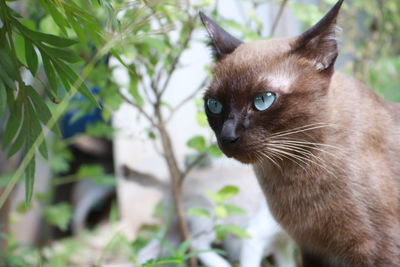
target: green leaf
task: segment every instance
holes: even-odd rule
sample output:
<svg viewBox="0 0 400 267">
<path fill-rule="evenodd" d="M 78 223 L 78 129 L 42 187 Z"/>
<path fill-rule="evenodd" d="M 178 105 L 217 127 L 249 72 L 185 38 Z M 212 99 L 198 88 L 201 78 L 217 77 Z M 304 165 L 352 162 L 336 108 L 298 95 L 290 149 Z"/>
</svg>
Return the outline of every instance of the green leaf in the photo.
<svg viewBox="0 0 400 267">
<path fill-rule="evenodd" d="M 25 142 L 25 138 L 26 136 L 23 130 L 19 131 L 19 132 L 17 137 L 11 146 L 9 151 L 7 155 L 9 157 L 13 156 L 13 155 L 21 149 Z"/>
<path fill-rule="evenodd" d="M 25 46 L 25 56 L 28 67 L 31 72 L 33 76 L 35 76 L 38 68 L 38 58 L 35 50 L 30 40 L 26 38 L 24 38 Z"/>
<path fill-rule="evenodd" d="M 54 46 L 61 47 L 66 47 L 79 43 L 75 40 L 71 40 L 73 39 L 66 38 L 51 34 L 41 32 L 32 30 L 20 23 L 16 25 L 20 30 L 30 38 L 38 42 L 43 42 Z"/>
<path fill-rule="evenodd" d="M 229 234 L 231 234 L 239 238 L 245 239 L 243 238 L 251 238 L 251 237 L 244 228 L 234 225 L 226 225 L 220 224 L 222 225 L 218 225 L 214 226 L 214 230 L 215 230 L 217 236 L 217 240 L 220 241 L 224 240 Z"/>
<path fill-rule="evenodd" d="M 208 126 L 207 116 L 206 115 L 204 111 L 199 111 L 198 113 L 197 111 L 196 118 L 197 122 L 201 127 L 205 127 Z"/>
<path fill-rule="evenodd" d="M 74 86 L 79 85 L 78 89 L 81 94 L 93 104 L 97 107 L 101 108 L 99 104 L 93 94 L 90 90 L 74 70 L 72 69 L 67 65 L 60 61 L 56 61 L 54 65 L 55 66 L 60 77 L 63 78 L 63 77 L 67 78 L 71 85 Z"/>
<path fill-rule="evenodd" d="M 26 86 L 26 91 L 28 94 L 35 110 L 35 112 L 40 121 L 45 125 L 46 125 L 51 118 L 51 113 L 47 105 L 42 97 L 38 94 L 34 88 L 30 86 Z"/>
<path fill-rule="evenodd" d="M 139 92 L 138 87 L 139 78 L 138 77 L 134 75 L 130 75 L 130 80 L 129 91 L 131 95 L 132 95 L 135 101 L 135 103 L 141 107 L 144 105 L 144 101 L 142 97 Z"/>
<path fill-rule="evenodd" d="M 60 203 L 58 204 L 46 207 L 43 212 L 44 218 L 51 224 L 56 226 L 63 231 L 67 230 L 68 225 L 72 217 L 72 210 L 71 206 L 67 203 Z"/>
<path fill-rule="evenodd" d="M 5 84 L 8 87 L 14 90 L 16 90 L 16 86 L 14 80 L 10 78 L 5 71 L 0 71 L 0 80 L 2 80 Z M 0 66 L 2 61 L 0 59 Z"/>
<path fill-rule="evenodd" d="M 228 213 L 224 206 L 220 205 L 217 205 L 215 208 L 215 212 L 218 217 L 224 219 L 222 218 L 226 218 L 228 215 Z"/>
<path fill-rule="evenodd" d="M 44 159 L 48 160 L 48 151 L 45 139 L 39 146 L 39 151 L 41 155 L 42 155 Z"/>
<path fill-rule="evenodd" d="M 235 186 L 229 185 L 224 187 L 216 193 L 211 192 L 207 192 L 207 195 L 217 203 L 221 203 L 235 196 L 239 193 L 239 188 Z"/>
<path fill-rule="evenodd" d="M 80 24 L 71 16 L 70 18 L 69 16 L 69 21 L 71 25 L 79 39 L 82 44 L 87 44 L 87 40 L 86 35 Z"/>
<path fill-rule="evenodd" d="M 66 34 L 66 29 L 64 28 L 68 27 L 68 23 L 64 17 L 63 14 L 58 11 L 57 6 L 58 4 L 62 9 L 63 7 L 63 6 L 60 1 L 55 1 L 53 4 L 51 1 L 39 0 L 40 4 L 50 13 L 51 17 L 63 33 Z"/>
<path fill-rule="evenodd" d="M 53 57 L 64 60 L 65 61 L 71 63 L 76 63 L 82 61 L 82 59 L 73 52 L 69 50 L 62 49 L 45 46 L 45 51 L 53 56 Z"/>
<path fill-rule="evenodd" d="M 88 136 L 95 137 L 103 137 L 111 139 L 113 136 L 114 130 L 112 126 L 104 122 L 100 121 L 99 122 L 88 124 L 86 127 L 85 132 Z"/>
<path fill-rule="evenodd" d="M 217 158 L 222 157 L 223 155 L 222 151 L 219 148 L 216 144 L 213 144 L 209 146 L 208 151 L 209 154 Z"/>
<path fill-rule="evenodd" d="M 26 86 L 25 89 L 31 99 L 31 104 L 27 104 L 29 112 L 26 119 L 29 120 L 29 125 L 31 132 L 28 138 L 32 138 L 31 145 L 33 144 L 42 132 L 42 128 L 40 124 L 39 120 L 42 120 L 45 125 L 50 119 L 51 115 L 49 110 L 43 100 L 35 90 L 30 86 Z M 44 157 L 42 158 L 48 159 L 47 147 L 45 138 L 38 146 L 40 154 Z"/>
<path fill-rule="evenodd" d="M 200 152 L 202 152 L 206 150 L 206 142 L 204 137 L 202 136 L 194 136 L 187 142 L 187 146 L 196 150 Z"/>
<path fill-rule="evenodd" d="M 0 79 L 0 118 L 2 117 L 6 109 L 7 105 L 7 97 L 6 88 L 3 82 Z"/>
<path fill-rule="evenodd" d="M 4 148 L 9 145 L 12 140 L 16 135 L 19 129 L 21 128 L 23 115 L 22 114 L 22 102 L 18 100 L 17 100 L 15 109 L 11 109 L 11 113 L 6 125 L 3 140 L 3 148 Z"/>
<path fill-rule="evenodd" d="M 98 165 L 82 165 L 79 169 L 77 173 L 77 176 L 80 177 L 86 177 L 102 175 L 103 174 L 103 170 L 102 166 Z"/>
<path fill-rule="evenodd" d="M 32 200 L 34 184 L 35 172 L 35 158 L 33 157 L 28 164 L 25 173 L 25 206 L 28 207 L 30 206 Z"/>
<path fill-rule="evenodd" d="M 4 67 L 5 71 L 4 76 L 7 76 L 8 73 L 9 80 L 17 80 L 19 75 L 17 68 L 14 61 L 6 51 L 7 50 L 0 49 L 0 59 L 1 57 L 0 64 Z"/>
<path fill-rule="evenodd" d="M 190 239 L 185 240 L 183 243 L 182 242 L 178 249 L 177 252 L 177 256 L 183 257 L 188 250 L 190 246 L 192 240 Z"/>
<path fill-rule="evenodd" d="M 24 66 L 28 66 L 27 65 L 25 54 L 25 43 L 24 38 L 23 36 L 19 34 L 15 34 L 14 45 L 17 58 Z"/>
<path fill-rule="evenodd" d="M 206 217 L 210 218 L 211 216 L 211 215 L 208 210 L 207 210 L 203 208 L 191 208 L 188 210 L 188 214 L 192 216 Z"/>
<path fill-rule="evenodd" d="M 240 190 L 239 189 L 238 187 L 230 185 L 228 185 L 219 190 L 217 194 L 224 198 L 226 200 L 231 198 L 238 194 Z"/>
<path fill-rule="evenodd" d="M 140 266 L 143 267 L 155 267 L 164 264 L 172 263 L 176 263 L 180 264 L 183 263 L 183 259 L 179 257 L 167 257 L 165 258 L 157 259 L 153 259 L 149 260 L 142 265 Z"/>
<path fill-rule="evenodd" d="M 246 214 L 246 210 L 245 210 L 240 207 L 235 205 L 226 204 L 224 205 L 223 205 L 225 209 L 226 210 L 228 215 L 235 215 Z"/>
<path fill-rule="evenodd" d="M 43 64 L 44 69 L 50 85 L 51 86 L 51 90 L 57 94 L 58 90 L 58 84 L 56 74 L 52 65 L 49 59 L 45 53 L 41 50 L 40 51 L 42 56 Z"/>
</svg>

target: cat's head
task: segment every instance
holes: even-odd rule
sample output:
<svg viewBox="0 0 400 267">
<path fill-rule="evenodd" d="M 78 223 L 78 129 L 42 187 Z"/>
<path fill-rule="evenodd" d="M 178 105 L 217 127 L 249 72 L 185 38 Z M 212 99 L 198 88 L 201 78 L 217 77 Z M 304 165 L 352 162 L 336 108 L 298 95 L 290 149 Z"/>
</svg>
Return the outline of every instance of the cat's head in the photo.
<svg viewBox="0 0 400 267">
<path fill-rule="evenodd" d="M 213 71 L 213 79 L 204 97 L 206 113 L 210 125 L 215 133 L 220 147 L 227 156 L 235 158 L 244 163 L 254 163 L 263 158 L 268 157 L 268 153 L 273 153 L 273 142 L 269 141 L 279 138 L 308 138 L 305 132 L 293 130 L 303 127 L 312 127 L 318 125 L 320 115 L 324 113 L 325 105 L 324 101 L 334 70 L 334 64 L 338 53 L 336 37 L 336 19 L 343 0 L 340 0 L 317 24 L 299 36 L 291 38 L 266 40 L 245 43 L 233 37 L 204 14 L 200 13 L 201 19 L 207 30 L 210 37 L 210 42 L 216 62 Z"/>
</svg>

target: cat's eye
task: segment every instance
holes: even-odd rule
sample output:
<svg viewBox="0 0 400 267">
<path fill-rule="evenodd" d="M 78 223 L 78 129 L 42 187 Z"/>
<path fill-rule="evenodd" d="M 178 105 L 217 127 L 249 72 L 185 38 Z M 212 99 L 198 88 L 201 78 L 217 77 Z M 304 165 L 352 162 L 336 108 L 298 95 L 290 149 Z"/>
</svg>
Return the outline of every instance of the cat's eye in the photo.
<svg viewBox="0 0 400 267">
<path fill-rule="evenodd" d="M 211 113 L 218 115 L 219 114 L 222 112 L 222 104 L 218 101 L 214 99 L 210 98 L 207 101 L 207 107 Z"/>
<path fill-rule="evenodd" d="M 263 111 L 269 108 L 274 102 L 276 98 L 276 96 L 274 93 L 270 92 L 266 92 L 255 97 L 254 101 L 254 105 L 257 110 L 262 111 Z"/>
</svg>

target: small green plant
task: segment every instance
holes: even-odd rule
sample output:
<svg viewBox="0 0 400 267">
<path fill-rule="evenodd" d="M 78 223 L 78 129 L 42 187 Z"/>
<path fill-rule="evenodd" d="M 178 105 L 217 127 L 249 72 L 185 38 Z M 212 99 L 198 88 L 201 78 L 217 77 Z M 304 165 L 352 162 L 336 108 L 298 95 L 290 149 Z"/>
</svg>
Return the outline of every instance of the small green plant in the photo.
<svg viewBox="0 0 400 267">
<path fill-rule="evenodd" d="M 222 188 L 217 192 L 207 192 L 207 196 L 213 201 L 213 208 L 212 210 L 201 208 L 191 208 L 188 215 L 211 218 L 214 223 L 213 230 L 216 232 L 217 242 L 220 242 L 226 238 L 230 234 L 235 236 L 239 238 L 250 238 L 250 236 L 245 229 L 239 226 L 235 225 L 231 225 L 222 223 L 224 219 L 229 216 L 238 215 L 242 215 L 246 213 L 246 211 L 240 207 L 235 205 L 229 204 L 227 202 L 236 196 L 240 191 L 239 187 L 229 185 Z"/>
</svg>

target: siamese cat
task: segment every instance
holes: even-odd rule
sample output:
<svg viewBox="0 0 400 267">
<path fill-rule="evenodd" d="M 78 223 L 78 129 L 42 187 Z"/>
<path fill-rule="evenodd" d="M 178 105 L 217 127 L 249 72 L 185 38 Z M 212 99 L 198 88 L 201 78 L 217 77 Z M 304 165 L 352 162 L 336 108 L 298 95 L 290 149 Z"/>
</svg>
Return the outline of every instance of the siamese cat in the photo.
<svg viewBox="0 0 400 267">
<path fill-rule="evenodd" d="M 213 71 L 213 79 L 204 97 L 209 124 L 215 133 L 220 147 L 224 154 L 246 164 L 252 164 L 272 213 L 283 228 L 287 231 L 300 247 L 304 266 L 400 266 L 400 104 L 386 102 L 363 84 L 354 79 L 333 70 L 338 51 L 336 36 L 336 20 L 343 0 L 340 0 L 318 23 L 298 37 L 244 43 L 229 34 L 201 12 L 201 19 L 208 32 L 216 61 Z"/>
<path fill-rule="evenodd" d="M 230 164 L 229 167 L 220 167 L 196 169 L 185 180 L 183 184 L 183 201 L 186 212 L 191 208 L 202 208 L 212 212 L 214 204 L 206 195 L 207 191 L 215 192 L 228 185 L 234 185 L 240 188 L 239 194 L 230 200 L 228 204 L 234 204 L 246 210 L 245 214 L 233 215 L 217 221 L 213 218 L 187 215 L 187 220 L 192 241 L 191 246 L 194 251 L 205 251 L 197 255 L 203 266 L 212 267 L 233 267 L 232 262 L 240 262 L 240 267 L 260 267 L 265 256 L 273 256 L 276 267 L 295 267 L 294 243 L 282 229 L 271 214 L 252 170 L 238 164 Z M 125 166 L 123 169 L 125 177 L 142 185 L 160 189 L 164 194 L 162 201 L 164 205 L 163 210 L 168 210 L 171 206 L 170 184 L 162 182 L 151 176 L 141 174 Z M 251 237 L 242 239 L 229 235 L 221 244 L 226 253 L 226 258 L 211 250 L 213 245 L 216 241 L 216 236 L 213 227 L 218 224 L 234 225 L 243 227 Z M 137 254 L 137 263 L 141 264 L 164 255 L 160 254 L 164 248 L 158 239 L 154 239 Z M 182 240 L 177 220 L 173 220 L 166 241 L 177 249 Z M 162 222 L 165 226 L 168 219 Z M 215 179 L 216 174 L 221 178 Z"/>
</svg>

